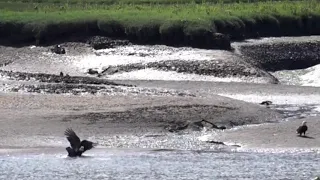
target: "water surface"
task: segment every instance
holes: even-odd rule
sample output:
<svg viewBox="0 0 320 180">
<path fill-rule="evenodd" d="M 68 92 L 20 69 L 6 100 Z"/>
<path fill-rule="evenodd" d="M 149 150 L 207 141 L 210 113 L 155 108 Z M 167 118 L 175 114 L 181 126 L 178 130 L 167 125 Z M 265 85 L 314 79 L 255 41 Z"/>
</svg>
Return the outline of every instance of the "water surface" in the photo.
<svg viewBox="0 0 320 180">
<path fill-rule="evenodd" d="M 151 179 L 166 179 L 171 180 L 188 179 L 192 180 L 197 179 L 207 180 L 218 179 L 271 179 L 299 179 L 304 180 L 313 178 L 320 173 L 320 167 L 319 163 L 320 158 L 319 154 L 313 153 L 301 153 L 297 154 L 277 153 L 254 153 L 232 152 L 215 152 L 193 151 L 158 151 L 136 150 L 117 150 L 99 149 L 86 154 L 87 156 L 80 158 L 67 158 L 64 153 L 58 152 L 51 154 L 44 153 L 40 154 L 0 156 L 1 165 L 0 179 L 31 179 L 35 180 L 50 179 L 68 179 L 72 180 L 81 179 Z"/>
</svg>

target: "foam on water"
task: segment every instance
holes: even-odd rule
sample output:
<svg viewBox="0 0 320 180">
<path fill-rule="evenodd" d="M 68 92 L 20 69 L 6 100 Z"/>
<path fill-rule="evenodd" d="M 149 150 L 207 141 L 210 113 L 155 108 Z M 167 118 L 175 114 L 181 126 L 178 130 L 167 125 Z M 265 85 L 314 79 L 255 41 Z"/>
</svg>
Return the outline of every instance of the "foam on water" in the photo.
<svg viewBox="0 0 320 180">
<path fill-rule="evenodd" d="M 305 86 L 315 86 L 319 87 L 320 85 L 320 65 L 316 65 L 316 66 L 311 67 L 307 69 L 307 73 L 301 76 L 302 82 L 303 82 L 302 85 Z"/>
<path fill-rule="evenodd" d="M 310 86 L 319 87 L 320 85 L 320 65 L 316 65 L 305 69 L 299 70 L 286 70 L 274 72 L 273 75 L 279 79 L 281 83 L 286 84 L 293 85 Z"/>
</svg>

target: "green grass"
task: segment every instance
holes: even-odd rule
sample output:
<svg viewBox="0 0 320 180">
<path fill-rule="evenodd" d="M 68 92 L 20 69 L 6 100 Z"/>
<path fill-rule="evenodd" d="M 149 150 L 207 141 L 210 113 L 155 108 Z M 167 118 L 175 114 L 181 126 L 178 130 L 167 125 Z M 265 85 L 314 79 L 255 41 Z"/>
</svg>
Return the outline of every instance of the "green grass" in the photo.
<svg viewBox="0 0 320 180">
<path fill-rule="evenodd" d="M 38 6 L 36 10 L 32 7 L 19 11 L 8 9 L 1 10 L 0 15 L 0 21 L 3 22 L 9 21 L 22 22 L 50 22 L 86 20 L 90 20 L 94 19 L 99 20 L 116 20 L 120 22 L 144 24 L 144 23 L 155 22 L 162 23 L 169 20 L 197 21 L 200 24 L 204 24 L 216 19 L 220 20 L 242 18 L 250 19 L 251 18 L 266 16 L 298 16 L 316 14 L 320 14 L 320 4 L 316 1 L 280 2 L 270 2 L 248 3 L 241 3 L 225 4 L 221 3 L 212 5 L 210 4 L 195 4 L 155 5 L 120 5 L 122 4 L 103 6 L 96 5 L 78 6 L 70 6 L 66 5 L 62 7 L 51 4 L 47 6 Z"/>
<path fill-rule="evenodd" d="M 248 3 L 250 1 L 235 1 L 238 3 L 224 3 L 236 0 L 207 0 L 197 4 L 197 1 L 181 0 L 120 0 L 114 1 L 108 0 L 92 1 L 94 0 L 79 1 L 74 0 L 64 1 L 70 3 L 59 4 L 62 0 L 32 0 L 12 1 L 8 2 L 0 0 L 0 31 L 1 29 L 1 24 L 11 23 L 9 29 L 17 25 L 17 29 L 22 29 L 21 31 L 37 34 L 58 31 L 68 32 L 80 30 L 87 27 L 86 23 L 96 23 L 100 31 L 109 34 L 122 31 L 128 36 L 136 36 L 143 39 L 167 33 L 176 31 L 181 32 L 185 35 L 195 35 L 205 32 L 220 32 L 230 34 L 237 36 L 246 31 L 269 31 L 265 29 L 271 28 L 274 32 L 278 25 L 284 24 L 282 27 L 283 31 L 291 31 L 306 25 L 312 32 L 315 26 L 318 28 L 320 21 L 320 4 L 317 0 L 301 1 L 272 1 Z M 307 18 L 307 24 L 299 25 L 299 18 Z M 110 6 L 100 2 L 113 2 Z M 316 21 L 312 18 L 316 16 Z"/>
<path fill-rule="evenodd" d="M 232 3 L 245 3 L 264 2 L 273 1 L 271 0 L 9 0 L 0 0 L 0 4 L 5 6 L 0 6 L 1 9 L 1 7 L 10 6 L 14 9 L 13 5 L 17 5 L 22 7 L 22 8 L 26 5 L 30 4 L 35 5 L 63 5 L 68 4 L 69 6 L 76 5 L 102 5 L 123 4 L 136 4 L 134 5 L 157 4 L 169 5 L 174 4 L 183 4 L 198 3 L 196 4 L 211 3 L 218 4 L 225 3 L 223 4 Z M 285 0 L 288 1 L 298 1 L 296 0 Z M 278 0 L 272 0 L 275 1 L 280 1 Z"/>
</svg>

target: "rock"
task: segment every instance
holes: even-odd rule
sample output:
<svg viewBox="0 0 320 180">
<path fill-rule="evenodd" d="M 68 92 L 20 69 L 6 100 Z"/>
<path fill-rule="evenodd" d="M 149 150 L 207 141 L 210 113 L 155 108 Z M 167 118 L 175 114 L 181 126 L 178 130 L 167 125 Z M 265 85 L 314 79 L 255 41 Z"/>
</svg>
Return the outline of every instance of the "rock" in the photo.
<svg viewBox="0 0 320 180">
<path fill-rule="evenodd" d="M 205 142 L 215 144 L 222 145 L 226 145 L 226 144 L 222 142 L 216 141 L 210 140 L 212 141 L 207 141 Z"/>
<path fill-rule="evenodd" d="M 227 35 L 220 33 L 213 33 L 213 45 L 216 47 L 218 47 L 222 49 L 230 50 L 231 48 L 231 44 L 230 37 Z"/>
<path fill-rule="evenodd" d="M 172 122 L 174 123 L 164 128 L 166 129 L 170 132 L 177 132 L 187 129 L 189 127 L 189 123 L 184 122 L 180 121 L 182 122 Z"/>
<path fill-rule="evenodd" d="M 95 36 L 87 40 L 87 42 L 90 46 L 96 50 L 109 48 L 113 48 L 117 46 L 121 46 L 128 45 L 131 43 L 127 40 L 116 40 L 106 37 L 99 36 Z"/>
<path fill-rule="evenodd" d="M 87 70 L 89 71 L 87 73 L 91 75 L 98 74 L 100 73 L 98 71 L 91 68 Z"/>
<path fill-rule="evenodd" d="M 65 54 L 66 53 L 65 48 L 61 47 L 61 45 L 55 45 L 52 49 L 51 47 L 51 52 L 58 54 Z"/>
<path fill-rule="evenodd" d="M 192 126 L 193 130 L 202 130 L 205 126 L 206 128 L 206 124 L 210 124 L 211 126 L 207 128 L 209 128 L 223 130 L 227 128 L 224 126 L 218 126 L 213 123 L 203 119 L 204 120 L 198 121 L 191 123 L 191 128 Z"/>
<path fill-rule="evenodd" d="M 263 105 L 267 105 L 267 106 L 272 104 L 272 101 L 264 101 L 259 104 Z"/>
<path fill-rule="evenodd" d="M 224 126 L 218 126 L 213 123 L 203 119 L 203 120 L 200 122 L 205 123 L 211 124 L 211 128 L 216 129 L 218 129 L 223 130 L 227 128 Z"/>
<path fill-rule="evenodd" d="M 100 73 L 102 74 L 106 74 L 111 75 L 116 73 L 119 72 L 119 68 L 116 66 L 110 66 L 105 68 L 104 68 L 102 72 Z"/>
</svg>

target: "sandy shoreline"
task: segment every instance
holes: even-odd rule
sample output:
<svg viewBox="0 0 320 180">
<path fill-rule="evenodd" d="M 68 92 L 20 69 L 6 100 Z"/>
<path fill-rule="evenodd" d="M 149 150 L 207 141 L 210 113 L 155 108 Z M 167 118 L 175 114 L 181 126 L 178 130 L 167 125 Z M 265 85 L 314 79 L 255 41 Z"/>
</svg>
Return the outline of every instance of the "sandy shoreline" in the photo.
<svg viewBox="0 0 320 180">
<path fill-rule="evenodd" d="M 320 121 L 316 117 L 293 120 L 277 123 L 259 124 L 270 121 L 278 121 L 282 119 L 282 115 L 271 109 L 259 105 L 212 94 L 206 97 L 153 96 L 143 95 L 123 95 L 103 96 L 85 95 L 81 96 L 67 95 L 41 94 L 11 93 L 0 93 L 0 108 L 1 114 L 7 114 L 0 119 L 1 137 L 0 144 L 4 149 L 21 148 L 25 147 L 34 148 L 41 146 L 45 147 L 56 146 L 62 147 L 68 145 L 62 132 L 68 127 L 73 127 L 81 137 L 87 137 L 97 139 L 103 137 L 142 136 L 148 134 L 158 134 L 165 137 L 168 132 L 164 127 L 179 121 L 191 122 L 198 121 L 203 118 L 220 125 L 225 125 L 229 128 L 230 122 L 239 122 L 247 125 L 221 131 L 216 131 L 210 136 L 213 140 L 230 144 L 239 144 L 241 148 L 278 149 L 285 148 L 320 149 L 320 134 L 315 130 L 320 128 Z M 303 119 L 307 121 L 310 128 L 307 134 L 310 138 L 299 138 L 294 132 Z M 256 122 L 260 125 L 250 125 Z M 163 139 L 155 136 L 155 139 Z"/>
<path fill-rule="evenodd" d="M 233 129 L 227 130 L 212 137 L 214 140 L 226 142 L 240 145 L 245 148 L 274 149 L 313 149 L 320 150 L 320 132 L 318 131 L 320 127 L 320 119 L 317 117 L 311 117 L 307 118 L 299 119 L 287 121 L 283 121 L 279 123 L 270 123 L 258 125 L 251 125 L 242 127 L 238 127 Z M 308 128 L 309 128 L 306 134 L 306 137 L 301 137 L 296 134 L 296 129 L 300 126 L 302 121 L 307 121 Z"/>
<path fill-rule="evenodd" d="M 137 135 L 146 134 L 152 132 L 156 133 L 169 132 L 165 127 L 181 122 L 189 123 L 199 121 L 203 118 L 220 125 L 228 126 L 232 123 L 248 124 L 249 123 L 259 123 L 269 121 L 274 121 L 282 117 L 280 114 L 267 108 L 244 102 L 218 96 L 214 98 L 155 96 L 135 95 L 137 96 L 76 96 L 35 94 L 37 95 L 14 93 L 0 93 L 0 108 L 1 114 L 7 114 L 0 119 L 1 135 L 0 145 L 5 146 L 21 146 L 25 145 L 32 146 L 32 142 L 25 143 L 26 138 L 30 142 L 30 137 L 39 136 L 39 137 L 54 136 L 63 137 L 64 128 L 70 127 L 74 128 L 81 136 L 103 136 L 121 134 L 130 134 Z M 34 145 L 39 145 L 36 141 Z"/>
<path fill-rule="evenodd" d="M 0 148 L 10 147 L 15 148 L 49 147 L 53 145 L 63 147 L 67 145 L 63 132 L 68 127 L 72 127 L 82 137 L 95 138 L 105 140 L 101 137 L 121 136 L 125 138 L 130 135 L 139 136 L 159 134 L 169 139 L 167 132 L 178 136 L 188 130 L 195 132 L 190 126 L 185 130 L 173 133 L 169 130 L 196 122 L 205 119 L 219 126 L 225 126 L 229 129 L 234 126 L 272 122 L 276 122 L 283 119 L 283 115 L 277 111 L 257 104 L 265 100 L 272 100 L 274 104 L 302 104 L 307 102 L 317 104 L 320 99 L 320 92 L 317 87 L 310 87 L 292 86 L 277 84 L 232 83 L 189 81 L 166 81 L 120 80 L 115 82 L 136 85 L 130 89 L 113 87 L 102 85 L 106 92 L 112 93 L 89 95 L 48 94 L 19 92 L 15 93 L 8 91 L 8 93 L 0 92 L 0 111 L 3 115 L 0 119 Z M 49 53 L 48 47 L 35 47 L 13 48 L 0 46 L 0 59 L 1 69 L 7 71 L 35 73 L 41 72 L 58 75 L 61 71 L 72 76 L 94 76 L 86 74 L 85 70 L 93 59 L 77 60 L 69 57 L 89 55 L 98 56 L 92 48 L 80 43 L 65 43 L 69 55 L 63 56 Z M 245 127 L 234 130 L 219 131 L 218 136 L 214 136 L 214 140 L 226 143 L 231 142 L 250 148 L 319 148 L 319 143 L 320 134 L 311 129 L 308 133 L 313 138 L 296 138 L 295 130 L 302 119 L 292 121 Z M 37 86 L 41 84 L 51 84 L 64 86 L 69 83 L 58 83 L 30 81 L 25 79 L 21 80 L 8 77 L 12 80 L 0 80 L 0 87 L 13 87 L 17 84 L 29 84 Z M 310 126 L 315 129 L 320 128 L 320 124 L 318 118 L 306 118 Z M 252 96 L 249 103 L 231 98 L 236 98 L 249 101 L 246 96 Z M 226 53 L 217 55 L 228 59 Z M 166 51 L 166 47 L 155 52 Z M 187 92 L 184 96 L 179 92 Z M 139 138 L 131 139 L 139 142 Z M 176 92 L 168 93 L 169 89 Z M 163 137 L 153 137 L 162 140 Z M 175 52 L 171 48 L 168 52 Z M 278 96 L 285 96 L 282 100 Z M 109 139 L 102 143 L 109 143 Z M 72 89 L 81 89 L 76 86 Z M 217 94 L 228 96 L 224 97 Z M 243 97 L 234 97 L 239 95 Z"/>
</svg>

